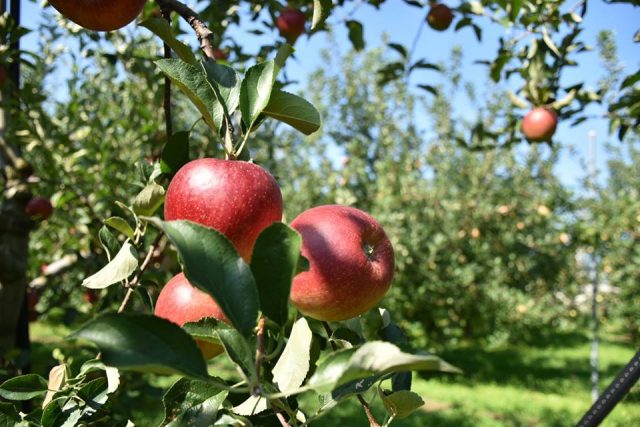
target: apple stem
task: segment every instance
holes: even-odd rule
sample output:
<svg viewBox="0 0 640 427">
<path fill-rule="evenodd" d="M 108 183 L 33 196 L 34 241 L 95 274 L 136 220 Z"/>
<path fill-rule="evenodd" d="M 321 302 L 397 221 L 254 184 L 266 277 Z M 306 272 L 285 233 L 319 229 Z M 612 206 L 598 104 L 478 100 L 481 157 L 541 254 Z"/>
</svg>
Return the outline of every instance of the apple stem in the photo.
<svg viewBox="0 0 640 427">
<path fill-rule="evenodd" d="M 156 0 L 161 9 L 165 9 L 172 10 L 179 14 L 192 28 L 195 32 L 200 43 L 200 47 L 208 60 L 215 62 L 214 50 L 215 50 L 211 41 L 214 36 L 213 32 L 209 29 L 196 12 L 180 1 L 174 0 Z"/>
</svg>

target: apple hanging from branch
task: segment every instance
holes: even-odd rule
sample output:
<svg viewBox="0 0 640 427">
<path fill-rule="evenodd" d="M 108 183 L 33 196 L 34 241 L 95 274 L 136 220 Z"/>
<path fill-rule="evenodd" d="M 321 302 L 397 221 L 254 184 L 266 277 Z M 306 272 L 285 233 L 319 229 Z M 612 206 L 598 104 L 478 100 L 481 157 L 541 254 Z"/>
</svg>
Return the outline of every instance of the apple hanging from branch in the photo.
<svg viewBox="0 0 640 427">
<path fill-rule="evenodd" d="M 453 18 L 453 14 L 450 8 L 444 4 L 438 3 L 433 3 L 428 13 L 427 18 L 427 22 L 430 27 L 438 31 L 443 31 L 447 29 L 452 22 Z"/>
<path fill-rule="evenodd" d="M 286 39 L 289 44 L 294 44 L 297 39 L 305 30 L 306 16 L 299 9 L 285 8 L 278 17 L 276 21 L 276 25 L 281 35 Z"/>
<path fill-rule="evenodd" d="M 293 304 L 305 315 L 322 321 L 339 321 L 355 317 L 374 307 L 384 296 L 390 287 L 394 272 L 394 253 L 391 243 L 380 224 L 368 214 L 355 208 L 338 205 L 325 205 L 312 208 L 300 214 L 290 225 L 302 235 L 302 253 L 309 261 L 310 270 L 299 274 L 293 280 L 290 297 Z"/>
<path fill-rule="evenodd" d="M 179 273 L 167 282 L 161 291 L 156 302 L 154 314 L 159 317 L 164 318 L 181 326 L 188 322 L 196 322 L 204 318 L 213 318 L 228 323 L 228 320 L 215 300 L 208 294 L 193 286 L 187 279 L 183 273 Z M 223 352 L 223 347 L 215 343 L 196 339 L 196 343 L 202 352 L 205 359 L 209 359 Z"/>
<path fill-rule="evenodd" d="M 123 27 L 132 22 L 141 12 L 147 0 L 49 0 L 50 4 L 63 15 L 77 24 L 87 29 L 97 31 L 112 31 Z"/>
<path fill-rule="evenodd" d="M 283 202 L 279 186 L 271 174 L 256 164 L 248 162 L 204 158 L 189 162 L 178 171 L 170 183 L 166 195 L 164 212 L 166 220 L 189 220 L 218 230 L 230 240 L 242 258 L 249 261 L 256 241 L 261 231 L 273 223 L 282 220 Z"/>
<path fill-rule="evenodd" d="M 555 132 L 558 121 L 557 114 L 552 110 L 542 107 L 536 107 L 526 114 L 522 121 L 522 130 L 526 138 L 531 142 L 538 142 L 549 141 Z"/>
</svg>

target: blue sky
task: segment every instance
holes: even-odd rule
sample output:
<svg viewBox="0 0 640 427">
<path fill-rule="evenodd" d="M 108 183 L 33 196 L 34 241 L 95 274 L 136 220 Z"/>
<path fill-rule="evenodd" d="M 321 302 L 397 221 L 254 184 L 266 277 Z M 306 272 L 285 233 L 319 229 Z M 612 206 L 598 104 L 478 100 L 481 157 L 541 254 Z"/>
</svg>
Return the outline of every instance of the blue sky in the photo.
<svg viewBox="0 0 640 427">
<path fill-rule="evenodd" d="M 472 63 L 479 59 L 491 59 L 495 57 L 498 37 L 505 35 L 508 30 L 483 18 L 478 21 L 483 29 L 483 42 L 478 42 L 472 30 L 468 27 L 457 32 L 453 31 L 453 26 L 445 32 L 436 32 L 425 26 L 422 31 L 413 60 L 423 57 L 433 63 L 448 59 L 453 45 L 461 45 L 464 53 L 463 76 L 477 85 L 479 89 L 487 87 L 487 67 Z M 342 22 L 349 17 L 365 23 L 365 38 L 368 48 L 382 46 L 385 33 L 390 41 L 410 46 L 424 19 L 424 11 L 407 5 L 400 0 L 389 0 L 378 10 L 362 2 L 347 2 L 347 8 L 336 10 L 329 22 Z M 640 43 L 633 44 L 633 35 L 640 27 L 640 9 L 624 4 L 606 4 L 601 1 L 590 1 L 584 21 L 584 31 L 580 39 L 587 44 L 595 47 L 597 34 L 604 29 L 615 31 L 619 57 L 626 67 L 624 73 L 629 73 L 638 68 L 640 61 Z M 618 144 L 616 137 L 608 135 L 608 122 L 604 119 L 591 119 L 573 128 L 566 123 L 560 123 L 554 140 L 565 148 L 556 172 L 567 185 L 576 185 L 586 174 L 583 165 L 589 155 L 589 131 L 595 132 L 598 149 L 596 156 L 598 169 L 603 170 L 607 154 L 604 148 L 606 140 Z M 321 65 L 319 51 L 327 47 L 339 57 L 351 48 L 343 25 L 336 25 L 337 31 L 332 39 L 321 33 L 310 38 L 301 37 L 296 44 L 296 59 L 287 64 L 287 74 L 290 79 L 304 81 L 309 72 Z M 563 76 L 563 83 L 586 80 L 587 86 L 594 87 L 605 72 L 600 66 L 598 52 L 594 51 L 577 55 L 579 67 L 567 69 Z M 23 25 L 34 29 L 36 21 L 43 14 L 39 4 L 23 0 Z M 250 49 L 258 43 L 256 37 L 247 33 L 248 28 L 232 28 L 228 32 Z M 439 78 L 433 71 L 412 74 L 412 83 L 438 84 Z M 462 114 L 470 107 L 461 100 L 456 100 L 456 109 Z M 601 108 L 594 106 L 588 109 L 589 115 L 599 115 L 603 112 Z M 35 35 L 26 40 L 24 48 L 34 47 Z M 454 7 L 459 2 L 444 2 Z M 573 155 L 569 147 L 575 148 Z"/>
</svg>

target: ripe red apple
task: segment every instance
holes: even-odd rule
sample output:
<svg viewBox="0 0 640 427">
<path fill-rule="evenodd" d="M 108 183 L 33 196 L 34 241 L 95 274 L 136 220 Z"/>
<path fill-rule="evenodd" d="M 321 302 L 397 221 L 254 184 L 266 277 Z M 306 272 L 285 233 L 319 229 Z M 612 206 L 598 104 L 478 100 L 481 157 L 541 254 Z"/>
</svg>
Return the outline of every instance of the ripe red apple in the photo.
<svg viewBox="0 0 640 427">
<path fill-rule="evenodd" d="M 53 211 L 53 207 L 49 199 L 42 197 L 33 197 L 27 204 L 25 208 L 25 212 L 31 219 L 36 220 L 45 220 L 50 217 Z"/>
<path fill-rule="evenodd" d="M 270 173 L 256 164 L 248 162 L 204 158 L 189 162 L 178 171 L 170 183 L 166 195 L 164 211 L 166 220 L 189 220 L 216 229 L 226 236 L 234 245 L 241 257 L 249 261 L 257 238 L 261 231 L 273 223 L 281 220 L 283 211 L 282 195 L 276 181 Z"/>
<path fill-rule="evenodd" d="M 447 29 L 450 25 L 453 19 L 453 14 L 451 10 L 448 6 L 438 3 L 434 3 L 431 7 L 428 13 L 427 18 L 427 22 L 430 27 L 438 31 L 443 31 Z"/>
<path fill-rule="evenodd" d="M 277 18 L 276 25 L 281 35 L 292 45 L 297 39 L 305 30 L 306 17 L 299 9 L 285 8 Z"/>
<path fill-rule="evenodd" d="M 159 317 L 164 318 L 181 326 L 188 322 L 196 322 L 207 317 L 211 317 L 228 323 L 228 320 L 214 299 L 208 294 L 190 284 L 182 272 L 169 280 L 160 293 L 156 302 L 154 314 Z M 223 352 L 223 347 L 215 343 L 200 340 L 196 340 L 197 345 L 201 350 L 205 359 L 209 359 Z"/>
<path fill-rule="evenodd" d="M 98 302 L 99 298 L 99 294 L 97 290 L 93 289 L 85 289 L 83 295 L 83 300 L 88 303 L 93 305 L 94 304 Z"/>
<path fill-rule="evenodd" d="M 133 21 L 141 12 L 147 0 L 49 0 L 49 3 L 63 15 L 77 24 L 87 29 L 98 31 L 111 31 L 123 27 Z"/>
<path fill-rule="evenodd" d="M 312 208 L 300 214 L 290 225 L 302 235 L 302 255 L 308 259 L 310 267 L 308 271 L 298 274 L 293 280 L 290 298 L 293 304 L 305 315 L 322 321 L 339 321 L 355 317 L 374 307 L 384 296 L 389 289 L 394 272 L 394 254 L 392 246 L 381 225 L 367 213 L 351 207 L 336 205 L 326 205 Z"/>
<path fill-rule="evenodd" d="M 553 135 L 556 129 L 558 120 L 557 115 L 554 111 L 541 107 L 536 107 L 526 114 L 522 122 L 522 130 L 528 141 L 535 142 L 548 141 Z"/>
<path fill-rule="evenodd" d="M 223 61 L 227 60 L 228 56 L 228 55 L 227 51 L 224 50 L 219 48 L 215 48 L 213 53 L 214 59 L 218 61 Z"/>
</svg>

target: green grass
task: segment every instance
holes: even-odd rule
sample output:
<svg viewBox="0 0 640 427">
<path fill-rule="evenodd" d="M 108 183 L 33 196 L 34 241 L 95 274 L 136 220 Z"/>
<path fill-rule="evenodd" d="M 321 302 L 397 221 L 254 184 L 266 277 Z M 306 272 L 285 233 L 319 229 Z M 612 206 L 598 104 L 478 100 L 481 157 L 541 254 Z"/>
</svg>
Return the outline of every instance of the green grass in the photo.
<svg viewBox="0 0 640 427">
<path fill-rule="evenodd" d="M 581 334 L 556 334 L 546 341 L 544 346 L 514 346 L 491 349 L 468 347 L 452 348 L 440 354 L 446 360 L 464 370 L 464 375 L 430 378 L 414 375 L 413 390 L 420 394 L 427 404 L 408 418 L 394 422 L 394 426 L 429 427 L 573 426 L 590 406 L 590 371 L 589 364 L 590 344 L 587 337 Z M 127 409 L 137 425 L 157 425 L 162 416 L 161 395 L 174 378 L 138 376 L 131 380 L 127 395 L 122 398 L 123 409 Z M 49 368 L 57 363 L 52 356 L 54 347 L 62 347 L 66 354 L 75 354 L 79 349 L 73 343 L 60 341 L 69 332 L 65 328 L 36 322 L 32 326 L 34 371 L 46 376 Z M 610 332 L 606 332 L 600 348 L 601 391 L 602 391 L 635 353 L 634 346 Z M 640 426 L 640 384 L 622 401 L 601 425 L 605 427 Z M 369 426 L 366 418 L 355 398 L 340 404 L 329 414 L 313 423 L 314 426 Z M 217 362 L 210 366 L 210 374 L 226 377 L 234 371 L 230 364 Z M 385 412 L 379 399 L 375 397 L 372 404 L 373 411 L 379 421 L 384 419 Z"/>
</svg>

